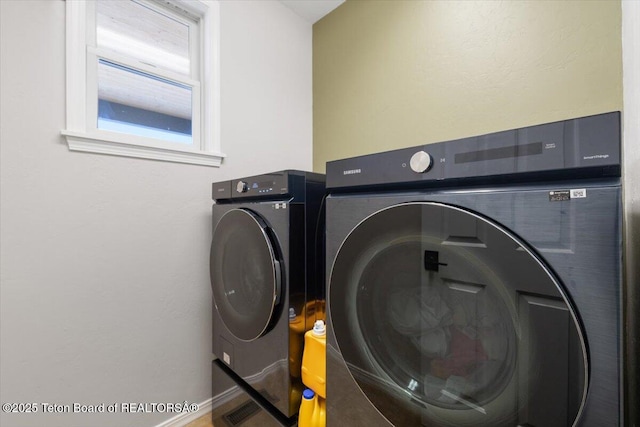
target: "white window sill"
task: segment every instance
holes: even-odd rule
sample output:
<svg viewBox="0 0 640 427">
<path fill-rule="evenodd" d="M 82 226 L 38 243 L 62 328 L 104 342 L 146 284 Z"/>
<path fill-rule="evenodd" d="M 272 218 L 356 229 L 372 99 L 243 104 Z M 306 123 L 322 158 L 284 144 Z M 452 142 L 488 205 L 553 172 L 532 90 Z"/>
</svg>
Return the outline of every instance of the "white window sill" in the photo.
<svg viewBox="0 0 640 427">
<path fill-rule="evenodd" d="M 63 130 L 62 133 L 66 138 L 69 150 L 129 157 L 175 162 L 216 167 L 220 166 L 225 155 L 221 153 L 205 151 L 199 151 L 175 148 L 171 147 L 159 147 L 148 144 L 126 141 L 124 140 L 130 138 L 106 138 L 102 135 L 95 135 L 74 131 Z"/>
</svg>

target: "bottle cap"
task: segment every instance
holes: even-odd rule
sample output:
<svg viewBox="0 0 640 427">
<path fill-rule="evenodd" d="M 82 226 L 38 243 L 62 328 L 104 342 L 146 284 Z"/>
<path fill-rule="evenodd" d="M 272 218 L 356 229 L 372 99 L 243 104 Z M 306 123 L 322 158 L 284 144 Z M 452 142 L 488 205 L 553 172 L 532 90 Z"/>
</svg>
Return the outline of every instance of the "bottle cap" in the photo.
<svg viewBox="0 0 640 427">
<path fill-rule="evenodd" d="M 314 323 L 313 330 L 313 334 L 319 336 L 325 335 L 326 333 L 326 328 L 325 324 L 323 320 L 318 320 Z"/>
<path fill-rule="evenodd" d="M 315 392 L 313 390 L 306 388 L 303 392 L 303 398 L 307 399 L 311 399 L 315 396 Z"/>
</svg>

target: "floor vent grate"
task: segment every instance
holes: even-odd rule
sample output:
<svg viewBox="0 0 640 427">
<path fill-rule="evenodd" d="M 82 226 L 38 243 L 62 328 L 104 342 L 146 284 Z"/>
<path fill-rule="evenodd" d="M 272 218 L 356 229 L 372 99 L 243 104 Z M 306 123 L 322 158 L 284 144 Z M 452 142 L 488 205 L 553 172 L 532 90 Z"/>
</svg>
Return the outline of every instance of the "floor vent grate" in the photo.
<svg viewBox="0 0 640 427">
<path fill-rule="evenodd" d="M 233 427 L 237 426 L 245 421 L 260 410 L 259 406 L 255 402 L 251 401 L 247 401 L 247 402 L 226 414 L 222 417 L 229 425 Z"/>
</svg>

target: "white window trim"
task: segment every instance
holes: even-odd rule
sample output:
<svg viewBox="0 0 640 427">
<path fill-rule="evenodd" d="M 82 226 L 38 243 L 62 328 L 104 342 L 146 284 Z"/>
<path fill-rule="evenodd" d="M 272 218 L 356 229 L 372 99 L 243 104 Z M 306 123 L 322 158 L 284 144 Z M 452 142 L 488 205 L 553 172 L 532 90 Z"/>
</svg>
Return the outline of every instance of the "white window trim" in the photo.
<svg viewBox="0 0 640 427">
<path fill-rule="evenodd" d="M 220 141 L 220 93 L 219 30 L 220 26 L 219 13 L 219 2 L 215 0 L 170 0 L 172 5 L 183 9 L 192 15 L 200 17 L 200 44 L 205 54 L 200 63 L 200 81 L 201 87 L 200 112 L 200 126 L 193 131 L 200 133 L 200 147 L 189 149 L 149 138 L 100 130 L 90 129 L 87 123 L 87 6 L 85 1 L 66 1 L 66 45 L 67 129 L 60 131 L 66 138 L 69 150 L 201 165 L 219 167 L 225 155 L 221 152 Z"/>
</svg>

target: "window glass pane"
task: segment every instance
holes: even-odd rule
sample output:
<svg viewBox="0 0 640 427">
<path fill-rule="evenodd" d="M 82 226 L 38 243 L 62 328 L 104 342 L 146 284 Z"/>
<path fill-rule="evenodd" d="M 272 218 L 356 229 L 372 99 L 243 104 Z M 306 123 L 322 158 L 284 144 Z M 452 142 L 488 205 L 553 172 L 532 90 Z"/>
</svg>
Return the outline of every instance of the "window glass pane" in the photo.
<svg viewBox="0 0 640 427">
<path fill-rule="evenodd" d="M 98 128 L 101 129 L 190 144 L 192 143 L 192 88 L 103 60 L 98 61 Z"/>
<path fill-rule="evenodd" d="M 134 1 L 97 1 L 97 46 L 115 51 L 145 63 L 188 76 L 190 75 L 189 41 L 189 26 L 185 24 Z"/>
</svg>

